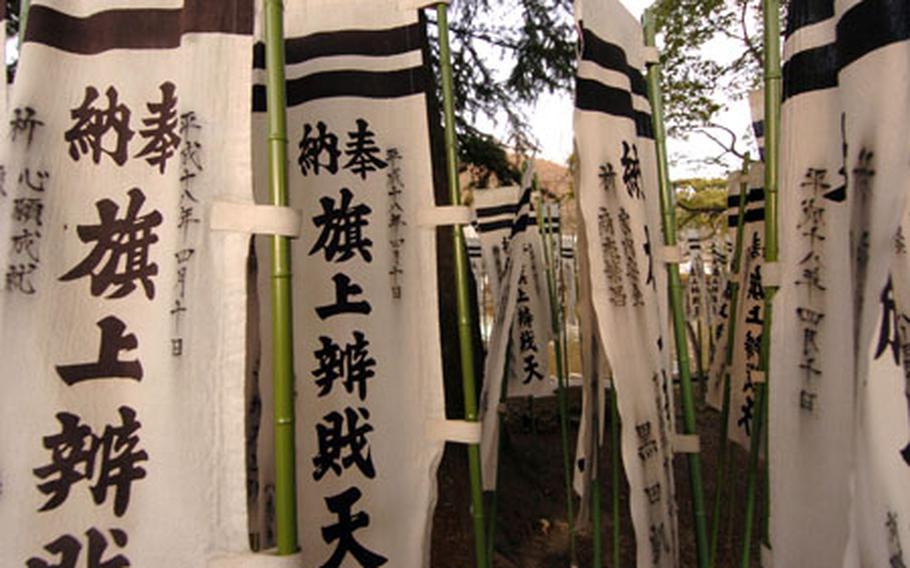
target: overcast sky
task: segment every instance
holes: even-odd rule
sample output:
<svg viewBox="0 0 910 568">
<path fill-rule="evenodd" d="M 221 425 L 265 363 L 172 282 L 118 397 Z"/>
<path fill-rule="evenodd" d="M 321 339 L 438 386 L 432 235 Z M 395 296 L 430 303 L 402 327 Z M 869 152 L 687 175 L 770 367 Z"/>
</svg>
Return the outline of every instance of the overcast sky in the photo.
<svg viewBox="0 0 910 568">
<path fill-rule="evenodd" d="M 564 93 L 557 95 L 544 94 L 535 108 L 527 114 L 532 119 L 534 133 L 541 145 L 541 157 L 561 164 L 565 163 L 572 150 L 572 120 L 573 102 L 570 95 Z M 703 177 L 724 176 L 726 168 L 720 167 L 707 168 L 702 165 L 692 165 L 691 160 L 718 154 L 716 145 L 703 136 L 695 134 L 686 141 L 670 139 L 668 145 L 671 163 L 671 176 L 674 180 L 689 177 Z M 718 121 L 738 133 L 745 131 L 751 123 L 748 101 L 729 101 L 729 110 L 721 114 Z M 652 0 L 620 0 L 635 17 L 640 18 L 645 8 L 651 4 Z M 722 41 L 708 48 L 710 56 L 720 58 L 730 53 L 729 46 L 724 46 Z M 738 164 L 731 162 L 730 168 L 737 168 Z M 737 50 L 734 44 L 733 53 Z"/>
</svg>

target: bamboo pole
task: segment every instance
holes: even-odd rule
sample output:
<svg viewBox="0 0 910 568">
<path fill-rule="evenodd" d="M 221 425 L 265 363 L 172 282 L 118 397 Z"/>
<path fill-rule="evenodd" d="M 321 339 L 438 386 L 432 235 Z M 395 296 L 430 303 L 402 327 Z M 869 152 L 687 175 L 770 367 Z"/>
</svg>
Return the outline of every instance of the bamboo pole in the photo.
<svg viewBox="0 0 910 568">
<path fill-rule="evenodd" d="M 292 306 L 291 293 L 291 263 L 289 238 L 281 236 L 272 236 L 272 273 L 271 278 L 273 337 L 273 367 L 275 454 L 275 505 L 278 554 L 285 555 L 296 553 L 298 546 L 297 537 L 294 392 Z M 269 181 L 271 202 L 274 206 L 288 207 L 287 172 L 287 143 L 283 14 L 284 8 L 281 0 L 266 0 L 264 6 L 266 19 L 265 26 L 267 85 Z"/>
<path fill-rule="evenodd" d="M 750 161 L 748 153 L 744 159 L 740 186 L 735 245 L 731 267 L 729 318 L 727 328 L 727 339 L 725 349 L 725 363 L 723 383 L 723 398 L 721 418 L 720 454 L 718 462 L 711 535 L 710 564 L 712 568 L 716 566 L 717 553 L 721 516 L 722 492 L 728 481 L 726 463 L 730 448 L 728 437 L 728 427 L 731 399 L 731 369 L 733 360 L 738 308 L 738 300 L 740 285 L 738 277 L 740 270 L 744 236 L 744 223 L 746 204 L 749 186 L 748 179 Z"/>
<path fill-rule="evenodd" d="M 592 451 L 592 464 L 591 495 L 593 542 L 593 566 L 599 568 L 603 567 L 603 545 L 601 508 L 602 490 L 600 476 L 599 426 L 601 421 L 598 412 L 597 396 L 595 395 L 593 403 L 593 419 L 591 439 L 593 443 L 591 447 Z M 595 394 L 600 387 L 596 383 L 594 390 Z"/>
<path fill-rule="evenodd" d="M 469 298 L 468 266 L 463 229 L 459 224 L 453 227 L 453 239 L 457 312 L 463 388 L 466 422 L 478 422 L 471 312 Z M 458 174 L 457 145 L 454 106 L 454 94 L 446 3 L 439 3 L 436 8 L 439 38 L 441 77 L 445 126 L 445 146 L 447 171 L 451 205 L 456 206 L 462 205 Z M 480 449 L 479 444 L 471 444 L 467 446 L 472 500 L 471 511 L 474 531 L 476 567 L 483 568 L 489 567 L 485 539 L 485 530 L 481 476 Z"/>
<path fill-rule="evenodd" d="M 552 259 L 552 241 L 548 215 L 543 215 L 543 201 L 536 174 L 532 183 L 537 194 L 537 208 L 538 226 L 543 229 L 545 235 L 543 248 L 546 270 L 551 316 L 551 324 L 554 337 L 554 347 L 558 384 L 558 402 L 567 506 L 567 521 L 569 533 L 569 542 L 570 562 L 573 567 L 578 565 L 577 561 L 572 479 L 572 461 L 569 444 L 568 399 L 568 385 L 562 339 L 563 327 L 555 286 L 555 278 Z"/>
<path fill-rule="evenodd" d="M 764 258 L 766 265 L 778 262 L 778 251 L 777 210 L 780 130 L 781 82 L 779 0 L 763 0 L 764 40 L 765 136 L 765 253 Z M 763 429 L 767 414 L 767 394 L 769 375 L 771 332 L 773 317 L 773 300 L 777 290 L 776 283 L 764 286 L 764 320 L 760 355 L 764 381 L 755 384 L 756 410 L 751 434 L 750 453 L 750 466 L 747 485 L 746 518 L 741 566 L 748 568 L 750 559 L 753 518 L 760 451 L 763 438 Z M 764 515 L 769 515 L 770 501 L 770 496 L 764 509 Z M 764 529 L 768 521 L 763 520 Z"/>
<path fill-rule="evenodd" d="M 21 51 L 25 36 L 31 0 L 20 0 L 19 21 L 19 26 L 17 40 L 17 48 L 19 52 L 19 56 L 21 59 Z"/>
<path fill-rule="evenodd" d="M 675 200 L 669 178 L 660 77 L 660 64 L 656 62 L 647 65 L 647 80 L 657 154 L 664 245 L 677 247 L 675 209 Z M 696 412 L 690 373 L 685 318 L 682 300 L 682 289 L 678 263 L 667 263 L 667 269 L 669 280 L 671 309 L 673 314 L 674 331 L 680 379 L 680 386 L 684 419 L 684 434 L 691 435 L 696 433 Z M 689 466 L 695 528 L 698 568 L 707 568 L 709 558 L 700 457 L 698 453 L 688 453 L 687 457 Z M 656 27 L 653 12 L 647 9 L 644 16 L 645 44 L 650 47 L 655 47 Z"/>
</svg>

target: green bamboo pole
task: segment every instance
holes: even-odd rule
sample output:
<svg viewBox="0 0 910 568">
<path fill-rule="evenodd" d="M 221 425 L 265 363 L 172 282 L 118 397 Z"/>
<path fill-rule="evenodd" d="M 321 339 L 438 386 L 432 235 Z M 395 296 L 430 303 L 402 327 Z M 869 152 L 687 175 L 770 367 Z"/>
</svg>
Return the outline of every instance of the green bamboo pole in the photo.
<svg viewBox="0 0 910 568">
<path fill-rule="evenodd" d="M 620 438 L 620 421 L 615 383 L 611 387 L 610 407 L 611 417 L 610 431 L 611 441 L 611 461 L 612 509 L 613 529 L 612 533 L 613 543 L 613 564 L 614 568 L 620 567 L 621 555 L 621 539 L 620 476 L 621 461 Z"/>
<path fill-rule="evenodd" d="M 474 366 L 472 327 L 469 293 L 468 265 L 463 230 L 459 224 L 453 227 L 453 238 L 456 296 L 463 390 L 466 422 L 478 422 Z M 447 171 L 451 205 L 458 206 L 462 203 L 458 175 L 457 143 L 455 127 L 454 96 L 446 3 L 438 3 L 437 8 L 437 18 L 440 54 L 440 66 L 445 124 L 445 146 Z M 490 560 L 486 553 L 482 487 L 481 480 L 480 448 L 478 444 L 471 444 L 467 446 L 472 500 L 471 510 L 474 532 L 476 564 L 477 568 L 487 568 Z"/>
<path fill-rule="evenodd" d="M 675 200 L 669 178 L 660 78 L 660 63 L 652 63 L 647 65 L 647 78 L 657 154 L 664 242 L 665 246 L 677 246 L 675 210 Z M 689 365 L 685 318 L 682 300 L 682 289 L 678 263 L 667 263 L 670 291 L 670 301 L 673 317 L 684 421 L 684 434 L 691 435 L 696 433 L 696 412 Z M 707 568 L 709 558 L 700 457 L 698 453 L 687 454 L 693 503 L 697 558 L 699 568 Z M 645 41 L 647 46 L 655 47 L 656 27 L 653 12 L 647 9 L 644 18 Z"/>
<path fill-rule="evenodd" d="M 563 350 L 562 335 L 563 323 L 558 305 L 552 257 L 552 243 L 549 216 L 543 216 L 543 201 L 536 174 L 532 183 L 537 196 L 537 208 L 538 226 L 542 229 L 545 236 L 543 249 L 547 279 L 547 286 L 550 300 L 551 322 L 554 339 L 554 347 L 558 384 L 558 400 L 567 507 L 567 521 L 569 533 L 569 549 L 571 566 L 578 566 L 577 562 L 572 479 L 572 461 L 569 444 L 568 399 L 568 381 Z"/>
<path fill-rule="evenodd" d="M 712 518 L 710 566 L 715 568 L 716 562 L 721 518 L 722 492 L 728 481 L 726 463 L 729 453 L 728 427 L 731 399 L 731 369 L 733 360 L 738 308 L 738 300 L 740 284 L 738 278 L 740 270 L 744 236 L 744 224 L 750 163 L 749 155 L 746 155 L 743 164 L 740 186 L 735 245 L 731 267 L 732 278 L 730 285 L 731 293 L 725 352 L 725 367 L 723 381 L 723 398 L 721 422 L 720 453 L 718 463 L 714 502 L 714 513 Z"/>
<path fill-rule="evenodd" d="M 764 36 L 765 138 L 765 252 L 764 259 L 766 264 L 777 262 L 779 249 L 777 224 L 777 205 L 779 172 L 780 110 L 782 89 L 781 78 L 779 0 L 763 0 Z M 764 425 L 767 415 L 767 391 L 770 378 L 769 371 L 773 300 L 777 290 L 777 285 L 766 285 L 764 289 L 764 319 L 761 349 L 761 368 L 764 374 L 764 381 L 755 385 L 756 409 L 751 435 L 750 454 L 750 465 L 747 488 L 746 517 L 741 563 L 742 568 L 748 568 L 751 550 L 751 538 L 759 460 Z M 770 501 L 769 496 L 763 515 L 769 515 Z M 767 528 L 767 519 L 762 522 Z"/>
<path fill-rule="evenodd" d="M 19 21 L 19 29 L 17 39 L 17 48 L 19 51 L 19 55 L 21 58 L 21 49 L 24 41 L 28 19 L 28 17 L 30 6 L 30 0 L 20 0 Z"/>
<path fill-rule="evenodd" d="M 271 278 L 273 337 L 273 372 L 275 447 L 275 505 L 278 554 L 285 555 L 296 553 L 298 547 L 297 536 L 295 446 L 294 389 L 291 283 L 292 276 L 289 238 L 281 236 L 272 236 L 272 273 Z M 274 206 L 288 207 L 287 172 L 287 143 L 283 16 L 284 7 L 281 0 L 266 0 L 264 6 L 266 19 L 265 26 L 267 85 L 269 181 L 271 202 Z"/>
</svg>

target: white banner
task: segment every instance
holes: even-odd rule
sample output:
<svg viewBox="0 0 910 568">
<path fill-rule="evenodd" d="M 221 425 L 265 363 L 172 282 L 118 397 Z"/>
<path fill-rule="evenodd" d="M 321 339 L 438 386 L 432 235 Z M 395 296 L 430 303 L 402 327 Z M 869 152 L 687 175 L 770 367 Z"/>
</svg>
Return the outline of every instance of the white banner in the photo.
<svg viewBox="0 0 910 568">
<path fill-rule="evenodd" d="M 576 13 L 581 31 L 582 52 L 578 67 L 575 122 L 578 175 L 576 185 L 587 247 L 584 253 L 590 266 L 591 290 L 599 335 L 613 371 L 622 422 L 622 452 L 630 490 L 631 515 L 637 538 L 637 567 L 677 565 L 676 510 L 669 438 L 672 428 L 672 409 L 663 346 L 660 297 L 666 295 L 666 288 L 656 276 L 665 270 L 652 256 L 663 241 L 658 227 L 659 201 L 655 154 L 643 69 L 643 43 L 639 22 L 616 0 L 601 2 L 576 2 Z"/>
<path fill-rule="evenodd" d="M 501 295 L 503 288 L 502 282 L 510 277 L 509 269 L 521 271 L 517 283 L 516 306 L 506 308 L 515 312 L 510 319 L 511 334 L 507 396 L 513 398 L 531 396 L 541 397 L 553 395 L 556 385 L 549 373 L 548 345 L 552 335 L 551 317 L 542 236 L 539 232 L 536 214 L 528 202 L 522 203 L 522 198 L 532 199 L 532 192 L 513 187 L 474 190 L 475 227 L 479 235 L 484 263 L 492 294 L 494 314 L 499 308 L 499 304 L 508 299 Z M 513 253 L 521 256 L 520 264 L 507 262 Z M 494 324 L 490 337 L 495 337 L 498 332 Z M 524 214 L 516 216 L 523 207 Z"/>
<path fill-rule="evenodd" d="M 839 3 L 793 2 L 785 47 L 780 223 L 781 239 L 781 289 L 775 301 L 770 394 L 771 526 L 775 563 L 781 566 L 903 566 L 907 561 L 902 549 L 909 539 L 906 488 L 910 474 L 899 453 L 906 443 L 906 410 L 899 402 L 905 394 L 889 347 L 879 354 L 877 340 L 890 318 L 881 315 L 894 256 L 894 239 L 904 207 L 910 167 L 905 125 L 910 119 L 910 91 L 908 87 L 910 15 L 905 2 L 885 0 L 852 1 Z"/>
<path fill-rule="evenodd" d="M 296 399 L 298 506 L 303 565 L 311 566 L 426 566 L 429 561 L 429 538 L 436 491 L 436 471 L 445 435 L 437 292 L 435 226 L 429 221 L 434 205 L 426 91 L 433 84 L 422 54 L 427 33 L 415 10 L 401 10 L 396 0 L 311 0 L 287 3 L 285 17 L 288 113 L 290 203 L 302 213 L 301 235 L 292 245 Z M 257 85 L 254 95 L 254 133 L 265 141 L 266 126 L 262 45 L 256 49 Z M 257 199 L 268 200 L 265 145 L 253 145 Z M 269 241 L 257 239 L 261 294 L 267 297 Z M 261 333 L 267 346 L 271 337 L 269 310 L 262 310 Z M 259 372 L 265 383 L 272 374 L 268 363 Z M 271 424 L 263 424 L 263 442 L 269 443 Z M 263 408 L 272 404 L 263 384 Z"/>
<path fill-rule="evenodd" d="M 3 384 L 0 400 L 0 565 L 36 568 L 56 566 L 217 566 L 220 558 L 247 551 L 244 450 L 245 260 L 250 235 L 209 230 L 211 210 L 220 201 L 251 203 L 249 98 L 253 8 L 251 2 L 147 0 L 140 7 L 128 0 L 98 3 L 38 0 L 33 2 L 3 138 L 8 170 L 0 196 L 0 250 L 5 276 L 0 302 L 0 380 Z"/>
</svg>

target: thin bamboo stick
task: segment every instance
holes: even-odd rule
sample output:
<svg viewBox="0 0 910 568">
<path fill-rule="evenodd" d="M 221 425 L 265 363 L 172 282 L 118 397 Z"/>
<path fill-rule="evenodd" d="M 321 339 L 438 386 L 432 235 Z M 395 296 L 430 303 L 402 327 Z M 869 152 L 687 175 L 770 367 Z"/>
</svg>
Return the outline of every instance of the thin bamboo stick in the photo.
<svg viewBox="0 0 910 568">
<path fill-rule="evenodd" d="M 748 192 L 748 176 L 750 165 L 748 154 L 744 160 L 740 185 L 735 246 L 731 267 L 731 278 L 730 289 L 731 293 L 725 353 L 725 363 L 723 383 L 723 397 L 721 421 L 720 453 L 718 463 L 711 536 L 710 567 L 716 566 L 723 489 L 728 481 L 726 462 L 729 456 L 730 444 L 728 437 L 728 427 L 731 399 L 731 369 L 733 361 L 736 326 L 738 311 L 739 282 L 738 277 L 740 270 L 744 236 L 745 205 Z"/>
<path fill-rule="evenodd" d="M 647 79 L 657 153 L 664 245 L 677 247 L 675 209 L 675 200 L 669 178 L 660 76 L 660 63 L 649 63 L 647 69 Z M 682 300 L 682 289 L 678 263 L 666 263 L 669 278 L 670 298 L 679 371 L 683 414 L 684 434 L 691 435 L 696 433 L 696 413 L 689 363 L 684 310 Z M 700 457 L 698 453 L 688 453 L 687 457 L 689 466 L 695 528 L 697 560 L 699 568 L 707 568 L 709 557 Z M 656 27 L 653 12 L 647 10 L 644 17 L 645 44 L 651 47 L 655 46 Z"/>
<path fill-rule="evenodd" d="M 465 414 L 466 421 L 473 422 L 478 421 L 471 312 L 469 298 L 468 264 L 462 226 L 456 225 L 453 229 L 453 239 L 457 311 Z M 445 126 L 445 146 L 447 171 L 451 205 L 457 206 L 462 203 L 458 177 L 457 143 L 455 127 L 454 95 L 446 2 L 436 6 L 439 38 L 441 77 Z M 482 568 L 490 567 L 485 540 L 485 530 L 481 476 L 480 449 L 478 444 L 471 444 L 467 446 L 472 501 L 471 511 L 474 531 L 476 566 Z"/>
<path fill-rule="evenodd" d="M 782 89 L 781 78 L 779 0 L 763 0 L 764 32 L 765 140 L 765 264 L 776 263 L 778 259 L 777 205 L 779 169 L 780 114 Z M 764 319 L 761 348 L 761 368 L 764 374 L 764 381 L 755 385 L 756 411 L 751 434 L 750 461 L 746 502 L 746 516 L 741 567 L 748 568 L 750 559 L 753 518 L 760 451 L 764 434 L 763 429 L 767 414 L 767 391 L 770 379 L 769 372 L 773 300 L 778 288 L 774 284 L 764 286 Z M 768 516 L 771 504 L 769 495 L 763 513 Z M 767 520 L 763 518 L 763 528 L 767 526 Z"/>
<path fill-rule="evenodd" d="M 292 306 L 291 293 L 291 262 L 289 238 L 281 236 L 272 236 L 272 266 L 271 283 L 272 291 L 274 420 L 275 436 L 275 500 L 277 545 L 280 556 L 296 553 L 298 546 L 297 537 L 296 460 L 295 437 Z M 265 28 L 267 84 L 269 182 L 271 202 L 274 206 L 288 207 L 287 173 L 287 142 L 283 16 L 284 8 L 281 0 L 266 0 L 264 6 L 266 19 Z"/>
</svg>

